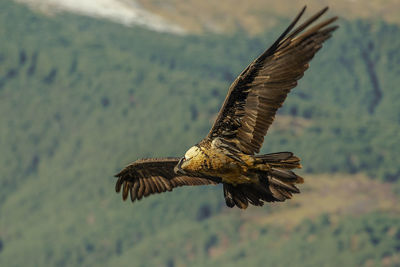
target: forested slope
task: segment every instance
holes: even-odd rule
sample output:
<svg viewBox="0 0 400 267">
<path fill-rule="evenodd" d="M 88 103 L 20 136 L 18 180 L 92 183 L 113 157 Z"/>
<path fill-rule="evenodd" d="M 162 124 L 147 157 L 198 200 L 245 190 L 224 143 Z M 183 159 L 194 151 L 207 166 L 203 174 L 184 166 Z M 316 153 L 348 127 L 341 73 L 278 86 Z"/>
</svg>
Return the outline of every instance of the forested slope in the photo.
<svg viewBox="0 0 400 267">
<path fill-rule="evenodd" d="M 266 262 L 285 266 L 294 260 L 299 266 L 378 264 L 399 262 L 400 238 L 399 218 L 391 204 L 384 209 L 316 215 L 300 223 L 286 227 L 264 222 L 254 223 L 253 219 L 267 216 L 275 210 L 268 207 L 249 210 L 252 218 L 224 207 L 221 187 L 186 188 L 150 198 L 134 204 L 123 203 L 114 192 L 114 174 L 126 164 L 140 157 L 181 155 L 206 134 L 226 94 L 228 86 L 249 62 L 271 44 L 286 25 L 286 20 L 273 31 L 257 37 L 249 37 L 243 32 L 230 36 L 173 36 L 70 15 L 48 18 L 8 1 L 1 1 L 0 6 L 0 155 L 0 266 L 56 265 L 113 266 L 118 263 L 122 265 L 147 266 L 211 265 L 252 263 L 261 266 Z M 304 176 L 324 176 L 327 181 L 336 177 L 325 174 L 364 174 L 379 182 L 387 182 L 381 189 L 396 202 L 400 168 L 399 164 L 400 78 L 400 28 L 383 23 L 341 20 L 340 28 L 317 56 L 299 85 L 289 96 L 266 140 L 263 152 L 292 151 L 303 159 Z M 291 207 L 289 202 L 281 204 L 283 209 Z M 385 201 L 372 195 L 372 200 Z"/>
</svg>

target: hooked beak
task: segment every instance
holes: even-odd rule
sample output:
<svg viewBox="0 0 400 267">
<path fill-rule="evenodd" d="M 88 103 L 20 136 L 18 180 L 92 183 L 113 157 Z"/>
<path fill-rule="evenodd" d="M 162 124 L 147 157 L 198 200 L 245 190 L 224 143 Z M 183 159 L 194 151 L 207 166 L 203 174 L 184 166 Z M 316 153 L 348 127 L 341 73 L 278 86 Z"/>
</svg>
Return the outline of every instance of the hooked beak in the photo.
<svg viewBox="0 0 400 267">
<path fill-rule="evenodd" d="M 183 164 L 184 158 L 183 156 L 179 161 L 177 165 L 174 168 L 174 172 L 177 174 L 185 175 L 186 173 L 183 169 L 182 171 L 181 165 Z"/>
</svg>

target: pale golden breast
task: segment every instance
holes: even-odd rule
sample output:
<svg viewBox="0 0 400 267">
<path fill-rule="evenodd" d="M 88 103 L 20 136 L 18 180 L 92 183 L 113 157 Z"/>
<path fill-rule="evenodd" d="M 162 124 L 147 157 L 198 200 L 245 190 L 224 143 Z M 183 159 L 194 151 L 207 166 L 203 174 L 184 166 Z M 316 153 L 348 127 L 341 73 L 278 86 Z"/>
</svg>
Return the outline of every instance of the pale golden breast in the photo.
<svg viewBox="0 0 400 267">
<path fill-rule="evenodd" d="M 200 148 L 199 152 L 187 161 L 187 163 L 182 165 L 182 168 L 186 171 L 194 173 L 201 173 L 201 174 L 214 176 L 222 178 L 222 181 L 228 183 L 233 184 L 248 183 L 252 182 L 250 177 L 246 176 L 248 168 L 252 166 L 254 161 L 251 156 L 243 154 L 239 155 L 242 162 L 240 162 L 229 157 L 220 150 L 214 148 L 206 149 Z"/>
</svg>

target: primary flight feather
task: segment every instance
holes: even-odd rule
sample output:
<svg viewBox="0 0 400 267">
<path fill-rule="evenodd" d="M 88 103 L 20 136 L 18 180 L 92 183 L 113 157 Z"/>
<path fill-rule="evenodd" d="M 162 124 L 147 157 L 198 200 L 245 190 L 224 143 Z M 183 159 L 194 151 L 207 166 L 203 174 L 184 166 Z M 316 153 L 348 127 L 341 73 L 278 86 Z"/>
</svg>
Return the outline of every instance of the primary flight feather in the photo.
<svg viewBox="0 0 400 267">
<path fill-rule="evenodd" d="M 331 18 L 309 27 L 324 14 L 328 8 L 323 9 L 294 29 L 298 21 L 305 11 L 305 6 L 289 26 L 273 44 L 244 70 L 236 79 L 230 87 L 227 95 L 216 120 L 209 133 L 204 139 L 187 151 L 184 157 L 178 158 L 141 159 L 130 164 L 117 174 L 116 192 L 122 191 L 122 196 L 125 201 L 129 195 L 132 201 L 138 200 L 151 194 L 169 191 L 176 187 L 187 185 L 205 185 L 222 183 L 226 203 L 228 207 L 238 207 L 244 210 L 250 204 L 261 207 L 265 202 L 282 201 L 291 198 L 293 193 L 300 193 L 295 184 L 303 183 L 303 179 L 294 173 L 292 169 L 301 168 L 300 159 L 289 152 L 282 152 L 263 155 L 253 155 L 259 152 L 266 134 L 275 117 L 276 112 L 282 105 L 287 95 L 303 75 L 315 53 L 321 48 L 324 41 L 330 38 L 332 33 L 339 26 L 330 26 L 338 17 Z"/>
</svg>

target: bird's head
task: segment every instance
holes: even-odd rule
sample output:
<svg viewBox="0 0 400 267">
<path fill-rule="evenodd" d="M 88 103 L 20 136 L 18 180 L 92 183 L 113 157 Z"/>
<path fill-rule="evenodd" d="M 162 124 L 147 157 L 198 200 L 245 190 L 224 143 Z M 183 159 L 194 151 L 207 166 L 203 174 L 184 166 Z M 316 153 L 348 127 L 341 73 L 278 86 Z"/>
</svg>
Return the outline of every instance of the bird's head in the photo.
<svg viewBox="0 0 400 267">
<path fill-rule="evenodd" d="M 179 174 L 183 174 L 184 175 L 188 173 L 186 172 L 191 170 L 187 167 L 189 167 L 192 159 L 199 155 L 201 153 L 201 149 L 196 145 L 192 147 L 186 152 L 184 157 L 180 159 L 180 160 L 174 169 L 175 173 Z"/>
</svg>

